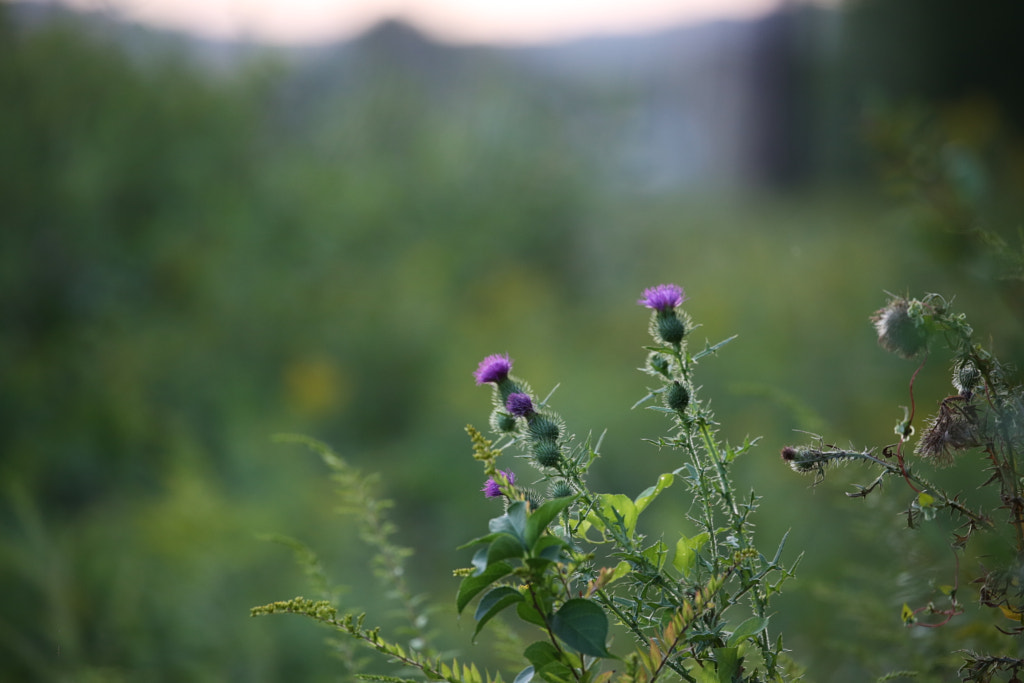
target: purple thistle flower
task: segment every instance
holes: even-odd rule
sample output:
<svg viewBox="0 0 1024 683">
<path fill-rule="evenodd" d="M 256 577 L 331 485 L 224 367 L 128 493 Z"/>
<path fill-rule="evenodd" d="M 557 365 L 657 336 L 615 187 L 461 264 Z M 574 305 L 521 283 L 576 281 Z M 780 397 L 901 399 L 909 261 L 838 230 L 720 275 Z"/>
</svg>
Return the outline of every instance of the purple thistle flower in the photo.
<svg viewBox="0 0 1024 683">
<path fill-rule="evenodd" d="M 499 471 L 497 475 L 505 480 L 499 483 L 495 478 L 489 478 L 481 490 L 483 491 L 486 497 L 491 498 L 502 496 L 501 487 L 503 484 L 512 485 L 515 481 L 515 474 L 511 471 Z"/>
<path fill-rule="evenodd" d="M 530 395 L 523 393 L 513 393 L 509 395 L 506 404 L 506 408 L 511 415 L 518 417 L 527 417 L 535 412 Z"/>
<path fill-rule="evenodd" d="M 492 382 L 497 384 L 505 380 L 512 366 L 512 361 L 507 354 L 494 354 L 487 357 L 480 362 L 474 376 L 478 385 L 482 385 L 486 383 Z"/>
<path fill-rule="evenodd" d="M 685 292 L 680 286 L 673 284 L 662 284 L 654 287 L 645 289 L 642 298 L 638 300 L 638 304 L 657 311 L 662 312 L 680 305 L 686 300 Z"/>
</svg>

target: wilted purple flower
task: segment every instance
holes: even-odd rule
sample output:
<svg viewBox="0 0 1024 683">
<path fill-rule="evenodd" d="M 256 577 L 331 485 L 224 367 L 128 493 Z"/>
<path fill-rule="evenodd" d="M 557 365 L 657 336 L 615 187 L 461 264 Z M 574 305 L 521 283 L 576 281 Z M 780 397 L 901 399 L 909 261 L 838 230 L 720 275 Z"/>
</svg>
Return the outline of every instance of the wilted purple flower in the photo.
<svg viewBox="0 0 1024 683">
<path fill-rule="evenodd" d="M 480 385 L 491 382 L 495 383 L 499 383 L 506 379 L 512 366 L 512 361 L 507 354 L 494 354 L 487 357 L 480 362 L 477 369 L 474 374 L 477 384 Z"/>
<path fill-rule="evenodd" d="M 486 497 L 491 498 L 502 496 L 501 486 L 505 484 L 510 485 L 514 484 L 515 480 L 515 474 L 511 471 L 499 471 L 497 475 L 505 480 L 499 483 L 495 478 L 489 478 L 481 490 L 483 491 Z"/>
<path fill-rule="evenodd" d="M 674 284 L 662 284 L 654 287 L 645 289 L 643 293 L 643 297 L 638 301 L 639 304 L 651 309 L 662 312 L 680 305 L 687 299 L 682 288 Z"/>
<path fill-rule="evenodd" d="M 529 395 L 524 393 L 513 393 L 509 395 L 506 404 L 506 408 L 511 415 L 518 417 L 527 417 L 535 412 L 532 401 Z"/>
</svg>

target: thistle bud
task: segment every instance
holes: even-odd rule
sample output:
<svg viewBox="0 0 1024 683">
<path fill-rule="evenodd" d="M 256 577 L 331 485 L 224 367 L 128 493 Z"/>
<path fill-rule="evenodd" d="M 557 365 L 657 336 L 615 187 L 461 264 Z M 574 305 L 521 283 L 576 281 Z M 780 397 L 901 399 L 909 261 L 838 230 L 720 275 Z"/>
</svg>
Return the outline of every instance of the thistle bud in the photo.
<svg viewBox="0 0 1024 683">
<path fill-rule="evenodd" d="M 683 413 L 686 409 L 690 400 L 690 393 L 686 386 L 678 381 L 674 381 L 666 389 L 664 393 L 664 402 L 665 406 L 679 413 Z"/>
<path fill-rule="evenodd" d="M 566 480 L 556 480 L 551 483 L 549 490 L 550 497 L 554 499 L 571 496 L 575 493 L 571 485 Z"/>
<path fill-rule="evenodd" d="M 555 467 L 561 462 L 562 456 L 561 450 L 557 443 L 558 442 L 545 440 L 535 443 L 532 449 L 535 462 L 540 466 L 548 468 Z"/>
<path fill-rule="evenodd" d="M 500 433 L 509 433 L 515 430 L 516 426 L 516 420 L 514 416 L 503 410 L 499 409 L 495 409 L 491 414 L 490 423 L 493 431 Z"/>
<path fill-rule="evenodd" d="M 561 429 L 558 423 L 547 417 L 538 413 L 534 413 L 529 419 L 527 434 L 530 439 L 536 442 L 547 441 L 556 442 L 561 435 Z"/>
<path fill-rule="evenodd" d="M 685 323 L 674 311 L 659 312 L 654 315 L 655 319 L 654 326 L 656 330 L 657 337 L 664 342 L 671 344 L 679 344 L 683 339 L 687 331 Z"/>
</svg>

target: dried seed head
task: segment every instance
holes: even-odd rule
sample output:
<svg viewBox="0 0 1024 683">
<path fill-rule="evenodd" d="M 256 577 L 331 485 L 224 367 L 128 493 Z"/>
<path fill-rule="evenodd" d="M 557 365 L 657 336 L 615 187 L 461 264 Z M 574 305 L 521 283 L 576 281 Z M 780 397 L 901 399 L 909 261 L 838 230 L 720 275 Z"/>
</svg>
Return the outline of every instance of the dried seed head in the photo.
<svg viewBox="0 0 1024 683">
<path fill-rule="evenodd" d="M 873 314 L 871 318 L 877 331 L 879 344 L 885 349 L 907 359 L 913 359 L 927 348 L 927 334 L 923 327 L 920 315 L 913 315 L 911 309 L 911 302 L 904 298 L 900 297 L 891 300 L 887 305 Z"/>
<path fill-rule="evenodd" d="M 932 460 L 937 466 L 944 467 L 952 464 L 955 452 L 979 446 L 980 442 L 976 426 L 972 420 L 970 411 L 959 408 L 952 408 L 949 403 L 944 402 L 940 407 L 938 414 L 934 416 L 923 433 L 914 452 L 921 457 Z"/>
</svg>

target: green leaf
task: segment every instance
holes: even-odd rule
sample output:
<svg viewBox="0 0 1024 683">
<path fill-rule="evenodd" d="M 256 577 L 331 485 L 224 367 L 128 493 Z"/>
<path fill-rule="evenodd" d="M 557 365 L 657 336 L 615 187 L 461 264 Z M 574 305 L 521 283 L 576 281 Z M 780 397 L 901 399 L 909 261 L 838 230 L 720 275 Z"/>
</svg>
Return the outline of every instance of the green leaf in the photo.
<svg viewBox="0 0 1024 683">
<path fill-rule="evenodd" d="M 524 655 L 532 664 L 535 675 L 548 683 L 567 683 L 573 679 L 572 669 L 562 661 L 559 653 L 550 642 L 538 641 L 525 648 Z"/>
<path fill-rule="evenodd" d="M 668 548 L 663 542 L 659 541 L 641 552 L 643 557 L 660 571 L 664 564 L 666 557 Z"/>
<path fill-rule="evenodd" d="M 457 609 L 460 614 L 471 600 L 495 581 L 513 571 L 513 567 L 509 563 L 499 562 L 488 566 L 481 574 L 468 576 L 461 581 L 457 597 Z"/>
<path fill-rule="evenodd" d="M 536 572 L 542 572 L 546 567 L 563 559 L 563 550 L 568 547 L 568 544 L 562 540 L 553 536 L 543 536 L 535 546 L 535 555 L 524 560 L 525 564 Z"/>
<path fill-rule="evenodd" d="M 517 614 L 522 621 L 533 624 L 545 629 L 547 625 L 544 617 L 531 602 L 525 600 L 517 605 L 516 610 Z"/>
<path fill-rule="evenodd" d="M 569 544 L 559 537 L 550 535 L 542 538 L 534 545 L 533 550 L 534 556 L 541 557 L 554 561 L 562 560 L 562 550 L 569 548 Z"/>
<path fill-rule="evenodd" d="M 739 664 L 738 647 L 714 648 L 717 667 L 717 678 L 719 683 L 733 683 L 735 676 L 739 669 Z"/>
<path fill-rule="evenodd" d="M 556 648 L 550 642 L 544 641 L 536 641 L 527 647 L 524 651 L 524 656 L 536 669 L 540 669 L 552 662 L 560 662 L 559 654 Z"/>
<path fill-rule="evenodd" d="M 475 545 L 483 543 L 490 543 L 499 535 L 495 533 L 490 533 L 488 535 L 476 538 L 457 547 L 458 550 L 466 549 Z"/>
<path fill-rule="evenodd" d="M 510 605 L 523 601 L 524 597 L 519 591 L 509 586 L 499 586 L 486 593 L 481 599 L 477 607 L 474 617 L 478 622 L 473 636 L 473 642 L 487 622 Z"/>
<path fill-rule="evenodd" d="M 662 473 L 659 477 L 656 485 L 648 488 L 637 497 L 634 502 L 638 514 L 644 510 L 660 493 L 672 485 L 675 476 L 671 473 Z"/>
<path fill-rule="evenodd" d="M 727 642 L 727 647 L 738 646 L 741 642 L 747 638 L 758 634 L 766 628 L 769 621 L 769 617 L 750 617 L 739 625 L 730 636 Z"/>
<path fill-rule="evenodd" d="M 525 541 L 526 515 L 526 503 L 522 501 L 518 501 L 511 504 L 506 513 L 500 517 L 489 520 L 489 528 L 491 532 L 508 534 L 516 538 L 526 546 Z"/>
<path fill-rule="evenodd" d="M 599 497 L 601 512 L 606 519 L 619 524 L 627 535 L 631 535 L 635 529 L 638 513 L 635 505 L 631 499 L 623 494 L 603 494 Z M 604 525 L 596 514 L 592 513 L 587 517 L 592 525 L 599 529 L 604 529 Z"/>
<path fill-rule="evenodd" d="M 480 548 L 474 555 L 471 561 L 471 563 L 474 568 L 473 575 L 480 575 L 485 571 L 488 565 L 487 556 L 488 552 L 488 548 Z"/>
<path fill-rule="evenodd" d="M 616 567 L 609 581 L 608 582 L 609 584 L 623 577 L 632 571 L 632 566 L 627 561 L 620 561 Z"/>
<path fill-rule="evenodd" d="M 673 567 L 682 574 L 684 578 L 688 578 L 692 570 L 696 563 L 697 554 L 700 550 L 710 539 L 710 535 L 705 531 L 691 538 L 682 535 L 676 545 L 675 555 L 673 559 Z"/>
<path fill-rule="evenodd" d="M 553 615 L 551 623 L 552 632 L 569 647 L 583 654 L 598 657 L 612 657 L 605 646 L 609 627 L 606 614 L 595 602 L 577 597 L 566 602 Z"/>
<path fill-rule="evenodd" d="M 505 533 L 495 535 L 496 537 L 487 549 L 486 558 L 487 565 L 507 559 L 522 557 L 525 551 L 524 547 L 517 538 Z"/>
<path fill-rule="evenodd" d="M 568 496 L 546 502 L 528 516 L 524 535 L 527 548 L 532 549 L 553 519 L 573 501 L 574 497 Z"/>
</svg>

